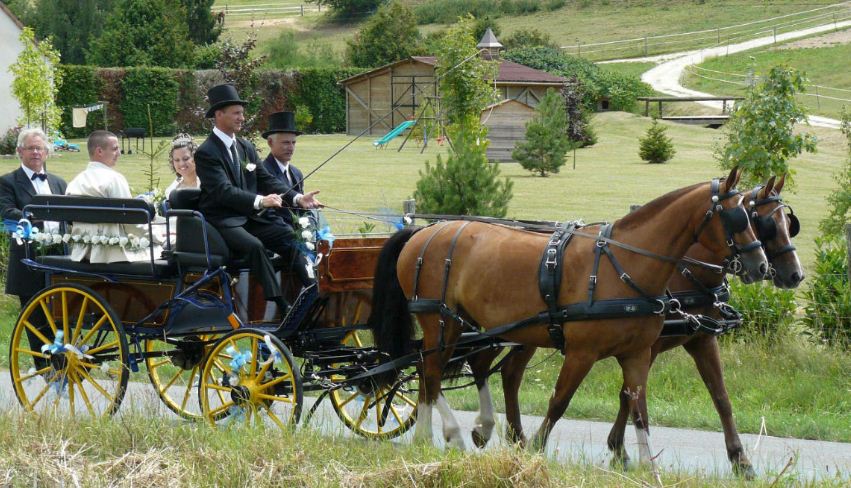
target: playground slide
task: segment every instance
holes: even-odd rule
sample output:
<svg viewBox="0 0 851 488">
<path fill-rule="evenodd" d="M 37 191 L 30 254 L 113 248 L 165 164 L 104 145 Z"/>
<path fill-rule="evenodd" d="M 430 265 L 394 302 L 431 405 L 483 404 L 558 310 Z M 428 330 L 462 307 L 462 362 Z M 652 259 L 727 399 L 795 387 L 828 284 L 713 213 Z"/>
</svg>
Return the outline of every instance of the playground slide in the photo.
<svg viewBox="0 0 851 488">
<path fill-rule="evenodd" d="M 394 138 L 402 134 L 402 132 L 415 124 L 415 120 L 406 120 L 397 126 L 380 139 L 376 140 L 373 144 L 377 147 L 383 147 Z"/>
</svg>

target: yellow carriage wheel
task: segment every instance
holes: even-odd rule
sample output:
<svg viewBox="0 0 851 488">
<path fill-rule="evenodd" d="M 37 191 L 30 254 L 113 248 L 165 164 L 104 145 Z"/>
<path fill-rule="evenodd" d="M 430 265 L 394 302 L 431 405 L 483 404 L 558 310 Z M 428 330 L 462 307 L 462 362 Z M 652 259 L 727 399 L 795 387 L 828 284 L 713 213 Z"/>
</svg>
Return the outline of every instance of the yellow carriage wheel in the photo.
<svg viewBox="0 0 851 488">
<path fill-rule="evenodd" d="M 197 336 L 184 337 L 170 342 L 159 340 L 145 340 L 144 345 L 146 356 L 145 362 L 150 380 L 159 397 L 168 408 L 185 419 L 195 421 L 203 418 L 198 397 L 198 386 L 204 361 L 216 338 L 215 334 L 201 334 Z"/>
<path fill-rule="evenodd" d="M 289 350 L 282 342 L 269 332 L 253 329 L 238 329 L 226 335 L 213 345 L 203 365 L 198 395 L 200 399 L 202 416 L 213 425 L 230 425 L 275 426 L 282 429 L 294 427 L 299 420 L 303 403 L 302 379 Z"/>
<path fill-rule="evenodd" d="M 25 305 L 15 325 L 10 342 L 10 373 L 15 393 L 22 406 L 28 411 L 65 413 L 72 415 L 107 416 L 117 412 L 125 393 L 128 380 L 128 348 L 122 323 L 110 306 L 102 297 L 86 286 L 70 283 L 54 285 L 41 291 Z"/>
<path fill-rule="evenodd" d="M 416 421 L 418 375 L 412 366 L 400 372 L 396 383 L 378 388 L 368 383 L 361 387 L 347 387 L 332 391 L 329 396 L 334 410 L 347 427 L 359 435 L 371 439 L 390 439 L 400 436 L 410 429 Z M 345 301 L 350 302 L 350 312 L 342 320 L 340 325 L 345 326 L 366 323 L 369 307 L 369 298 L 359 294 L 350 294 Z M 373 343 L 370 330 L 353 330 L 346 335 L 342 342 L 345 346 L 358 347 L 371 346 Z"/>
</svg>

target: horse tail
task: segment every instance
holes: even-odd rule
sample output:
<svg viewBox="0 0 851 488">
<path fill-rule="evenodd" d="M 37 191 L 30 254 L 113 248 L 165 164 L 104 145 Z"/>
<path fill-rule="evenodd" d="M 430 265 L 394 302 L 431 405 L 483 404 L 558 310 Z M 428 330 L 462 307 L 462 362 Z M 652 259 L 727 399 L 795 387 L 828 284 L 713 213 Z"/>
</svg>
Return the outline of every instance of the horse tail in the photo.
<svg viewBox="0 0 851 488">
<path fill-rule="evenodd" d="M 405 245 L 421 227 L 407 227 L 398 231 L 387 240 L 379 255 L 375 273 L 371 312 L 368 323 L 373 332 L 375 343 L 379 351 L 387 354 L 393 359 L 401 357 L 413 351 L 412 341 L 414 330 L 413 321 L 408 309 L 408 302 L 397 276 L 397 261 Z M 376 378 L 379 383 L 390 383 L 395 377 L 395 372 Z"/>
</svg>

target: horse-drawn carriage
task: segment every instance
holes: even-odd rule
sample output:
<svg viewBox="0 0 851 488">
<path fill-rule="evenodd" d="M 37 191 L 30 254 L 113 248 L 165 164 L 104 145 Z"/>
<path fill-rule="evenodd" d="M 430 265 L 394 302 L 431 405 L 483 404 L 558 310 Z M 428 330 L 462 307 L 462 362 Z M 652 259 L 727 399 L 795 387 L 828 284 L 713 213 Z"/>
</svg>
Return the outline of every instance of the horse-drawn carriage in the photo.
<svg viewBox="0 0 851 488">
<path fill-rule="evenodd" d="M 688 187 L 659 198 L 631 216 L 608 226 L 484 220 L 441 222 L 422 231 L 407 229 L 391 238 L 337 239 L 332 249 L 326 244 L 318 267 L 321 296 L 302 321 L 265 320 L 261 294 L 249 292 L 246 310 L 237 310 L 232 289 L 237 272 L 245 267 L 196 209 L 192 191 L 179 191 L 167 216 L 177 218 L 176 241 L 161 257 L 145 262 L 98 264 L 72 262 L 66 256 L 43 256 L 27 264 L 47 272 L 49 284 L 24 307 L 13 331 L 10 352 L 10 370 L 17 397 L 26 409 L 57 408 L 75 414 L 104 415 L 118 411 L 130 378 L 144 365 L 160 399 L 179 416 L 217 423 L 245 422 L 286 427 L 298 422 L 308 391 L 320 394 L 313 408 L 327 396 L 344 424 L 362 436 L 387 439 L 404 433 L 418 420 L 424 436 L 431 437 L 431 408 L 436 404 L 444 420 L 444 434 L 450 442 L 459 442 L 457 428 L 439 388 L 448 366 L 469 362 L 481 395 L 486 378 L 501 366 L 522 370 L 535 347 L 558 347 L 568 355 L 561 374 L 572 377 L 568 387 L 561 378 L 547 417 L 535 441 L 541 446 L 584 375 L 570 368 L 588 368 L 599 358 L 616 355 L 624 369 L 624 404 L 635 420 L 642 460 L 648 460 L 645 393 L 648 350 L 666 326 L 676 334 L 719 333 L 740 320 L 728 310 L 716 318 L 684 312 L 680 302 L 664 290 L 668 279 L 693 242 L 704 245 L 712 257 L 729 258 L 725 266 L 705 265 L 714 273 L 726 268 L 757 280 L 767 271 L 765 254 L 750 225 L 785 231 L 770 253 L 789 258 L 788 225 L 780 198 L 771 195 L 771 183 L 748 201 L 734 187 L 738 175 L 734 170 L 728 179 Z M 95 200 L 77 197 L 39 196 L 25 211 L 37 220 L 119 223 L 152 227 L 153 209 L 143 200 Z M 516 394 L 519 380 L 506 388 L 509 423 L 521 441 Z M 700 299 L 688 305 L 722 309 L 720 288 L 699 290 Z M 477 444 L 487 442 L 493 427 L 492 410 L 488 426 L 473 432 Z M 515 358 L 508 354 L 493 367 L 498 350 L 524 343 Z M 411 313 L 417 316 L 422 339 L 411 337 Z M 374 305 L 377 319 L 367 326 L 366 313 Z"/>
</svg>

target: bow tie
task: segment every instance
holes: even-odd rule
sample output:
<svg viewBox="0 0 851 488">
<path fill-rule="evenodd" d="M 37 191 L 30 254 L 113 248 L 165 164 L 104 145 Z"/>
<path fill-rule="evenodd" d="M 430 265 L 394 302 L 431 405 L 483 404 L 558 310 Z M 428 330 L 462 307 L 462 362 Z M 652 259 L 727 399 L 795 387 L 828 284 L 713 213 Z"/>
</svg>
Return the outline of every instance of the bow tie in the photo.
<svg viewBox="0 0 851 488">
<path fill-rule="evenodd" d="M 31 178 L 32 181 L 36 181 L 34 180 L 39 179 L 42 181 L 46 181 L 47 177 L 47 175 L 43 173 L 34 173 Z"/>
</svg>

